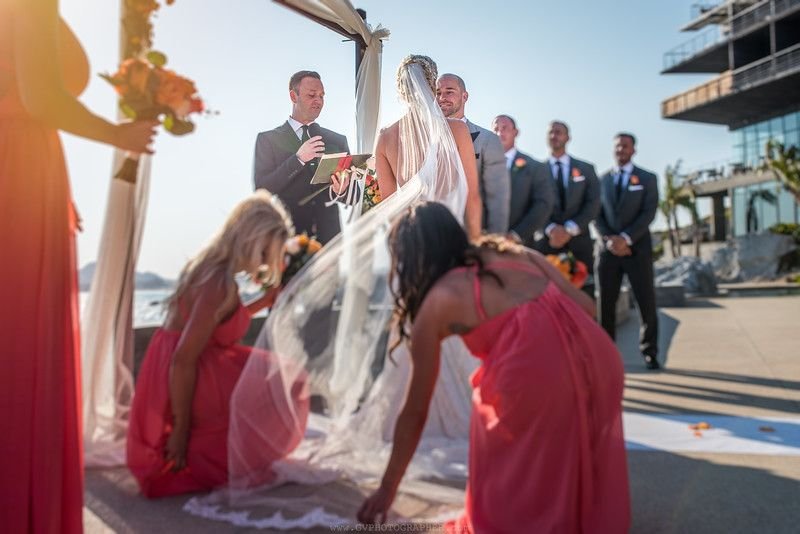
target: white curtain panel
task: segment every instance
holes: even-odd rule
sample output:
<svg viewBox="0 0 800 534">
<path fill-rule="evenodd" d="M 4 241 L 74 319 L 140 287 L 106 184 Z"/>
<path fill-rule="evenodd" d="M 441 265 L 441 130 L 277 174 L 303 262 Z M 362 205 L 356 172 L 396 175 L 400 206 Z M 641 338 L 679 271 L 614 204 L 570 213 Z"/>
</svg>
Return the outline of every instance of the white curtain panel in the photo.
<svg viewBox="0 0 800 534">
<path fill-rule="evenodd" d="M 141 156 L 136 183 L 132 184 L 116 179 L 111 180 L 97 263 L 88 299 L 82 315 L 82 366 L 85 463 L 87 467 L 113 466 L 125 464 L 125 439 L 134 386 L 133 375 L 133 311 L 134 271 L 139 252 L 146 213 L 150 181 L 150 156 Z M 112 173 L 116 172 L 125 156 L 117 150 Z"/>
</svg>

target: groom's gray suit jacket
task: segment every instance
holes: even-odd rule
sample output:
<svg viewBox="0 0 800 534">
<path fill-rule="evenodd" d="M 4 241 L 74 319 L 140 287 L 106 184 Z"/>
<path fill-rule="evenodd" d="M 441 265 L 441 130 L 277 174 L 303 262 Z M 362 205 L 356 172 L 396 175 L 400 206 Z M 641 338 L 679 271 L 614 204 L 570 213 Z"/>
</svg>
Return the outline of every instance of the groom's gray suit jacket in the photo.
<svg viewBox="0 0 800 534">
<path fill-rule="evenodd" d="M 491 233 L 507 233 L 509 226 L 509 221 L 511 186 L 504 151 L 497 135 L 490 131 L 474 124 L 467 120 L 466 123 L 472 137 L 477 166 L 480 192 L 483 208 L 483 229 Z"/>
</svg>

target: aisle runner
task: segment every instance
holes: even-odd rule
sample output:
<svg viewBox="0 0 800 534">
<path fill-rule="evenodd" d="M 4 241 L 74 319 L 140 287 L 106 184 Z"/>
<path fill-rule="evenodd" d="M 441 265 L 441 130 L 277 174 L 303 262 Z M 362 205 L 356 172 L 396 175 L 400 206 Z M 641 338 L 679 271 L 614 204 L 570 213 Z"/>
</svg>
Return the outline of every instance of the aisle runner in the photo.
<svg viewBox="0 0 800 534">
<path fill-rule="evenodd" d="M 703 452 L 737 454 L 800 455 L 800 417 L 741 417 L 697 414 L 646 414 L 625 412 L 623 416 L 626 445 L 627 450 L 657 450 L 673 452 Z"/>
</svg>

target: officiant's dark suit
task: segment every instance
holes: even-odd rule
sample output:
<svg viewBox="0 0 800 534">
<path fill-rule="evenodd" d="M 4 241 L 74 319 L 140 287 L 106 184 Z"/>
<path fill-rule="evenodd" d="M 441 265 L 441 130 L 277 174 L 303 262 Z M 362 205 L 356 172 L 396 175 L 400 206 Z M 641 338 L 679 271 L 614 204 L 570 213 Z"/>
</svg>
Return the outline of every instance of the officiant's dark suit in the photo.
<svg viewBox="0 0 800 534">
<path fill-rule="evenodd" d="M 658 193 L 657 178 L 655 174 L 632 164 L 630 158 L 634 152 L 635 138 L 629 134 L 621 134 L 615 138 L 615 154 L 618 164 L 601 177 L 601 211 L 596 220 L 597 227 L 603 237 L 603 246 L 599 254 L 596 272 L 599 289 L 599 319 L 602 326 L 613 339 L 615 334 L 616 304 L 623 276 L 627 275 L 639 309 L 641 319 L 640 350 L 649 369 L 658 369 L 657 354 L 658 324 L 655 297 L 651 234 L 648 229 L 656 214 L 658 203 Z"/>
<path fill-rule="evenodd" d="M 589 274 L 593 273 L 594 257 L 594 242 L 590 234 L 589 225 L 596 217 L 600 208 L 600 197 L 599 184 L 594 167 L 591 163 L 574 158 L 566 153 L 566 144 L 569 140 L 569 129 L 563 122 L 553 121 L 550 126 L 547 139 L 552 151 L 551 155 L 537 171 L 553 188 L 554 199 L 553 208 L 548 221 L 545 222 L 544 236 L 536 240 L 534 248 L 544 254 L 556 254 L 571 251 L 576 259 L 586 264 Z M 550 243 L 551 237 L 556 229 L 569 233 L 569 240 L 561 247 L 553 247 Z M 584 288 L 588 293 L 593 294 L 593 285 L 589 280 Z"/>
<path fill-rule="evenodd" d="M 339 214 L 336 206 L 325 207 L 330 198 L 325 185 L 311 185 L 310 181 L 316 169 L 316 158 L 310 157 L 328 153 L 350 152 L 345 136 L 319 126 L 315 121 L 322 109 L 324 98 L 324 89 L 317 73 L 310 71 L 301 71 L 293 76 L 290 82 L 290 97 L 293 103 L 292 115 L 288 121 L 272 130 L 259 133 L 255 145 L 254 172 L 254 185 L 256 189 L 263 188 L 277 195 L 283 201 L 290 213 L 297 233 L 305 232 L 316 237 L 323 245 L 340 232 Z M 317 149 L 305 143 L 317 135 L 321 136 L 325 147 Z M 307 162 L 303 162 L 304 157 L 310 158 Z"/>
</svg>

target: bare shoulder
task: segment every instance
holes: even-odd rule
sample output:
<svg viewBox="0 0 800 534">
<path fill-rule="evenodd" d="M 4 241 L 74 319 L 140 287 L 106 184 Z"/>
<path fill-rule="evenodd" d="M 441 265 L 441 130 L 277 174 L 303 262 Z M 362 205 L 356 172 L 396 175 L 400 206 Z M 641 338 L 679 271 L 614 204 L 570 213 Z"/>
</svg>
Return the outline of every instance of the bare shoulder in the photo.
<svg viewBox="0 0 800 534">
<path fill-rule="evenodd" d="M 452 133 L 456 136 L 465 134 L 469 135 L 469 130 L 467 126 L 464 122 L 459 119 L 448 118 L 447 121 Z"/>
<path fill-rule="evenodd" d="M 441 313 L 451 310 L 458 310 L 465 305 L 467 296 L 471 296 L 471 285 L 472 277 L 469 272 L 462 270 L 451 270 L 438 280 L 428 293 L 423 304 L 423 307 L 430 302 L 431 307 L 436 309 L 437 313 Z"/>
</svg>

